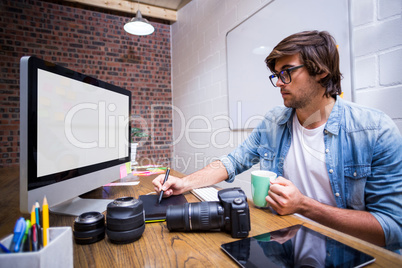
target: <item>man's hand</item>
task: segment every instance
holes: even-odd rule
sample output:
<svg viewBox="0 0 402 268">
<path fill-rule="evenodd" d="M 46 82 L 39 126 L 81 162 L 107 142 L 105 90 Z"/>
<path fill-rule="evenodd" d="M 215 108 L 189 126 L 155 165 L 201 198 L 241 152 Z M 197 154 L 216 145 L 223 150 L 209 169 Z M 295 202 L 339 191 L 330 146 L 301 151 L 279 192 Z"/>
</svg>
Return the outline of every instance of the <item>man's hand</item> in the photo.
<svg viewBox="0 0 402 268">
<path fill-rule="evenodd" d="M 305 197 L 297 188 L 292 182 L 280 176 L 271 182 L 270 188 L 268 192 L 268 196 L 266 198 L 267 203 L 280 215 L 285 215 L 299 212 L 302 208 L 303 201 Z"/>
<path fill-rule="evenodd" d="M 220 160 L 216 160 L 208 165 L 202 169 L 182 178 L 179 178 L 171 175 L 162 187 L 165 175 L 160 175 L 152 181 L 155 190 L 158 194 L 162 189 L 164 192 L 164 197 L 168 197 L 172 195 L 177 195 L 182 194 L 193 189 L 211 185 L 218 183 L 228 178 L 228 175 L 225 167 Z"/>
<path fill-rule="evenodd" d="M 155 190 L 158 194 L 163 190 L 164 192 L 163 197 L 168 197 L 172 195 L 178 195 L 184 192 L 184 180 L 170 175 L 167 181 L 163 184 L 164 179 L 165 175 L 163 174 L 162 176 L 162 174 L 158 176 L 152 181 Z"/>
<path fill-rule="evenodd" d="M 302 194 L 292 182 L 282 177 L 279 177 L 272 182 L 266 198 L 268 203 L 278 214 L 283 215 L 294 213 L 298 213 L 317 222 L 340 231 L 360 238 L 383 247 L 385 243 L 384 233 L 380 224 L 376 218 L 369 211 L 363 211 L 339 208 L 327 205 L 319 202 Z"/>
</svg>

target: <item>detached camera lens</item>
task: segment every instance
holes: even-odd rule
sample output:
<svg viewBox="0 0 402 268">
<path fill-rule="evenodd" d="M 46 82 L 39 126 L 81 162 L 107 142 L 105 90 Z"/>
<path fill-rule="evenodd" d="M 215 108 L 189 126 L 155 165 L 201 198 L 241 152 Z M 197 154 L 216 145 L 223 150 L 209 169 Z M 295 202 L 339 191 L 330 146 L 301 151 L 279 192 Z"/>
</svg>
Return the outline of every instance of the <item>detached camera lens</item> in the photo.
<svg viewBox="0 0 402 268">
<path fill-rule="evenodd" d="M 139 239 L 142 235 L 145 229 L 145 224 L 143 207 L 143 203 L 141 200 L 135 199 L 132 197 L 123 197 L 119 198 L 108 204 L 107 209 L 107 214 L 106 218 L 107 224 L 106 232 L 111 242 L 120 244 L 129 243 L 133 242 Z"/>
<path fill-rule="evenodd" d="M 89 244 L 97 242 L 101 240 L 105 237 L 105 222 L 104 215 L 98 212 L 86 212 L 77 217 L 74 222 L 74 229 L 73 233 L 76 244 Z"/>
</svg>

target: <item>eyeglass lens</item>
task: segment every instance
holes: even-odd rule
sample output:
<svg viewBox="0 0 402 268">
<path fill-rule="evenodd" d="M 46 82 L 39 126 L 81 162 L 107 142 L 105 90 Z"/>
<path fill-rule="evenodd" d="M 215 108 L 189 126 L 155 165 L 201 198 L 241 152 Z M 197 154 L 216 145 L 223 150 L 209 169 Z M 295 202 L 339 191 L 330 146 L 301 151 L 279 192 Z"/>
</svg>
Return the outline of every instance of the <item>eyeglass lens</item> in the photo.
<svg viewBox="0 0 402 268">
<path fill-rule="evenodd" d="M 285 84 L 290 83 L 290 76 L 288 71 L 286 70 L 284 70 L 280 72 L 281 73 L 271 75 L 270 78 L 271 82 L 275 88 L 278 81 L 278 80 L 280 76 L 281 81 Z"/>
</svg>

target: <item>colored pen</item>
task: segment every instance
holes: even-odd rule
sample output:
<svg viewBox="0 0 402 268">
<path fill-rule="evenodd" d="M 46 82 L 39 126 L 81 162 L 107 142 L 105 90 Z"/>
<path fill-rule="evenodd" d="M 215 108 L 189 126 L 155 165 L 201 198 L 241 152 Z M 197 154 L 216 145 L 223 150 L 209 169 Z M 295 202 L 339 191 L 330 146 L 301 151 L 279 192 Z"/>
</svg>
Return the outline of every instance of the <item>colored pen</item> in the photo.
<svg viewBox="0 0 402 268">
<path fill-rule="evenodd" d="M 19 251 L 29 251 L 25 248 L 27 247 L 26 244 L 27 240 L 29 243 L 29 231 L 31 227 L 31 223 L 30 220 L 26 220 L 25 223 L 26 223 L 25 228 L 24 235 L 22 239 L 21 244 Z"/>
<path fill-rule="evenodd" d="M 170 168 L 167 168 L 164 180 L 162 185 L 166 184 L 165 183 L 168 179 L 169 174 L 170 172 Z M 159 203 L 160 203 L 162 199 L 164 191 L 162 189 L 159 196 L 158 204 Z"/>
<path fill-rule="evenodd" d="M 33 224 L 35 225 L 32 225 L 32 231 L 31 233 L 32 237 L 31 242 L 32 240 L 32 251 L 38 251 L 38 237 L 37 228 L 37 224 Z"/>
<path fill-rule="evenodd" d="M 36 202 L 35 205 L 35 210 L 36 222 L 40 227 L 40 206 L 38 202 Z"/>
<path fill-rule="evenodd" d="M 42 235 L 40 221 L 40 215 L 41 215 L 40 211 L 40 207 L 39 202 L 36 202 L 35 205 L 36 222 L 37 228 L 37 237 L 38 249 L 40 249 L 42 245 Z"/>
<path fill-rule="evenodd" d="M 29 229 L 27 230 L 26 228 L 26 236 L 27 236 L 23 246 L 23 250 L 24 252 L 28 252 L 32 251 L 32 226 L 31 222 L 28 220 L 26 220 L 27 225 L 29 224 Z M 29 221 L 29 223 L 27 222 Z"/>
<path fill-rule="evenodd" d="M 43 235 L 43 247 L 45 247 L 48 243 L 48 236 L 49 220 L 49 211 L 48 204 L 46 196 L 45 196 L 43 201 L 42 208 L 42 213 Z"/>
<path fill-rule="evenodd" d="M 12 241 L 11 240 L 10 248 L 9 248 L 11 252 L 19 252 L 20 247 L 22 239 L 25 233 L 25 227 L 26 223 L 24 218 L 22 217 L 17 220 L 14 230 L 14 233 Z"/>
</svg>

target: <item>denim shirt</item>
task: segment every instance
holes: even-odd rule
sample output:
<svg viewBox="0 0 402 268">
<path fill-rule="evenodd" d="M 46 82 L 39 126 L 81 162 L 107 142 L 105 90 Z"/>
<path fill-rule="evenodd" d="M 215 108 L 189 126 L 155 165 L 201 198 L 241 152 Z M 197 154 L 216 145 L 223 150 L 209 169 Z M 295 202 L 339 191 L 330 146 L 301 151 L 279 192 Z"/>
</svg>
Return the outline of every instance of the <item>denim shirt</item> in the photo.
<svg viewBox="0 0 402 268">
<path fill-rule="evenodd" d="M 326 166 L 336 203 L 339 208 L 369 211 L 378 221 L 382 226 L 385 236 L 386 247 L 390 249 L 397 249 L 402 248 L 402 138 L 398 129 L 392 120 L 382 112 L 374 109 L 360 106 L 337 97 L 336 101 L 324 129 L 324 137 Z M 235 176 L 250 168 L 259 162 L 261 169 L 275 171 L 279 176 L 283 176 L 284 161 L 291 145 L 292 125 L 292 117 L 294 109 L 283 107 L 277 107 L 266 114 L 265 118 L 253 131 L 245 141 L 230 154 L 220 158 L 227 170 L 229 177 L 227 181 L 232 182 Z"/>
</svg>

